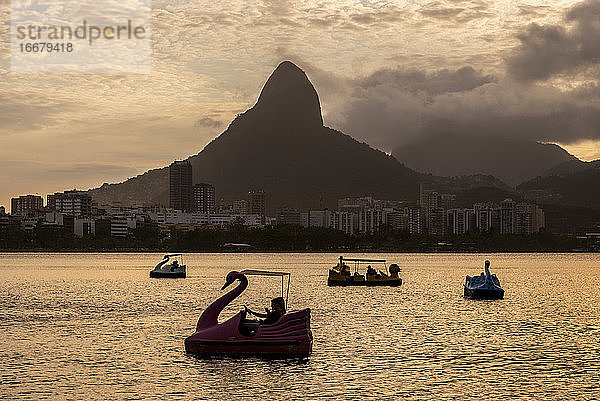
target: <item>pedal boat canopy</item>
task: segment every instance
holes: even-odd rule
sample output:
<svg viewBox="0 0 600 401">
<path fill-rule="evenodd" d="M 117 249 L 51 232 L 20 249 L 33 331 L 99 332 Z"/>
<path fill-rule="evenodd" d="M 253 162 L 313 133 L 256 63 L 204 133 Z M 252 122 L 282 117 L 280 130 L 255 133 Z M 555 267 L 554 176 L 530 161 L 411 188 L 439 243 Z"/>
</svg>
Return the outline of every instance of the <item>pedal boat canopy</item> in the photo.
<svg viewBox="0 0 600 401">
<path fill-rule="evenodd" d="M 285 302 L 286 308 L 288 305 L 289 291 L 290 287 L 291 273 L 287 272 L 279 272 L 263 270 L 246 269 L 241 271 L 240 274 L 247 276 L 270 276 L 281 277 L 281 297 L 285 298 Z M 286 283 L 286 277 L 287 279 L 287 286 Z M 284 287 L 286 288 L 284 293 Z"/>
</svg>

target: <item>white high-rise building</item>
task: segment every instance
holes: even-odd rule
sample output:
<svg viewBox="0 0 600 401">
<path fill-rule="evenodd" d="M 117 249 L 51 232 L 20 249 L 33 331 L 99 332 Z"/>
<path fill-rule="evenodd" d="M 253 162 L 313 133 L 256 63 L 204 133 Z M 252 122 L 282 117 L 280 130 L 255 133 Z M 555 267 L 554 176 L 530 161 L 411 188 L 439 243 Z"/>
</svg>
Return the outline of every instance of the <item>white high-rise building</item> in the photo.
<svg viewBox="0 0 600 401">
<path fill-rule="evenodd" d="M 447 214 L 448 224 L 448 229 L 451 234 L 464 234 L 470 231 L 474 228 L 475 214 L 473 209 L 458 208 L 448 210 Z"/>
</svg>

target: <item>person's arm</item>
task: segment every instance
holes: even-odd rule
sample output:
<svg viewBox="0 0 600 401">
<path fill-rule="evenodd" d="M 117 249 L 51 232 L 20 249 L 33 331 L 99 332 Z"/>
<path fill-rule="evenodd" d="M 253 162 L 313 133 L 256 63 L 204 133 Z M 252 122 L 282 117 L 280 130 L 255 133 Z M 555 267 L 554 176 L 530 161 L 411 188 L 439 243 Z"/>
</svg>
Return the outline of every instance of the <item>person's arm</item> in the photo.
<svg viewBox="0 0 600 401">
<path fill-rule="evenodd" d="M 268 313 L 266 318 L 261 322 L 264 324 L 272 324 L 278 321 L 283 315 L 283 314 L 277 311 L 273 310 Z"/>
<path fill-rule="evenodd" d="M 252 311 L 252 310 L 245 306 L 244 307 L 247 312 L 248 313 L 254 315 L 258 317 L 265 318 L 269 315 L 265 313 L 265 314 Z"/>
</svg>

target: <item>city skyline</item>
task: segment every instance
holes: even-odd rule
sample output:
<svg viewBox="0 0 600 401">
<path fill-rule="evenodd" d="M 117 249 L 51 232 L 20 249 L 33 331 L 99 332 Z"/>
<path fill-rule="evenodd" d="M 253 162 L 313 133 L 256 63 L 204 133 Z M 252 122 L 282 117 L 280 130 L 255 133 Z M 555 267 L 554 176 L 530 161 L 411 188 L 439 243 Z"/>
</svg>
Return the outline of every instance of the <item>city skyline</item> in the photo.
<svg viewBox="0 0 600 401">
<path fill-rule="evenodd" d="M 40 196 L 26 195 L 11 199 L 13 209 L 9 215 L 0 212 L 3 217 L 0 227 L 19 226 L 27 233 L 43 227 L 59 228 L 67 233 L 80 237 L 93 236 L 104 231 L 115 237 L 135 237 L 135 229 L 151 222 L 164 230 L 188 231 L 208 227 L 219 227 L 226 229 L 236 224 L 257 228 L 282 225 L 290 225 L 337 230 L 349 235 L 362 234 L 373 234 L 387 230 L 398 231 L 410 234 L 426 234 L 434 236 L 457 235 L 494 232 L 503 235 L 526 235 L 539 233 L 546 228 L 544 211 L 532 202 L 516 202 L 509 198 L 497 203 L 489 200 L 472 204 L 468 207 L 458 205 L 456 195 L 441 193 L 421 186 L 418 200 L 389 200 L 377 199 L 370 196 L 338 199 L 335 209 L 301 210 L 285 206 L 279 207 L 274 215 L 268 217 L 265 206 L 269 197 L 261 190 L 248 191 L 246 200 L 222 201 L 214 205 L 214 187 L 207 183 L 194 185 L 194 195 L 180 179 L 185 163 L 175 162 L 170 166 L 175 176 L 175 186 L 171 188 L 169 206 L 113 203 L 101 204 L 92 201 L 92 197 L 86 192 L 73 190 L 48 195 L 46 206 Z M 244 210 L 236 210 L 234 204 L 244 202 Z M 196 194 L 196 188 L 202 193 Z"/>
<path fill-rule="evenodd" d="M 532 139 L 563 143 L 570 152 L 585 160 L 598 159 L 600 152 L 593 117 L 598 105 L 594 94 L 597 90 L 595 47 L 596 29 L 591 21 L 598 16 L 598 1 L 535 2 L 531 3 L 462 1 L 453 3 L 387 2 L 375 4 L 354 1 L 317 3 L 265 2 L 253 5 L 233 1 L 220 4 L 191 5 L 156 2 L 151 21 L 155 29 L 151 75 L 49 75 L 45 76 L 9 74 L 9 58 L 2 57 L 3 122 L 0 134 L 4 143 L 0 155 L 4 169 L 12 173 L 1 178 L 0 204 L 7 206 L 11 196 L 27 193 L 49 193 L 75 187 L 84 189 L 96 187 L 105 182 L 116 182 L 197 152 L 224 129 L 234 116 L 252 104 L 266 74 L 282 59 L 292 59 L 308 72 L 322 98 L 325 123 L 389 153 L 396 142 L 416 137 L 439 118 L 454 116 L 457 128 L 466 129 L 504 122 L 516 133 Z M 559 134 L 543 120 L 549 110 L 563 119 Z M 550 32 L 557 32 L 560 46 L 551 46 Z M 8 4 L 0 6 L 2 17 L 8 19 Z M 232 52 L 231 43 L 236 43 L 247 52 Z M 565 50 L 576 45 L 583 50 L 581 54 Z M 252 46 L 257 38 L 269 38 L 259 46 Z M 304 46 L 318 36 L 317 46 Z M 522 133 L 519 127 L 527 127 L 532 137 Z M 239 33 L 231 28 L 232 24 L 242 27 Z M 371 124 L 370 134 L 361 120 Z M 460 107 L 464 114 L 451 107 L 452 103 Z M 553 56 L 562 63 L 552 63 Z M 529 62 L 538 59 L 545 63 Z"/>
</svg>

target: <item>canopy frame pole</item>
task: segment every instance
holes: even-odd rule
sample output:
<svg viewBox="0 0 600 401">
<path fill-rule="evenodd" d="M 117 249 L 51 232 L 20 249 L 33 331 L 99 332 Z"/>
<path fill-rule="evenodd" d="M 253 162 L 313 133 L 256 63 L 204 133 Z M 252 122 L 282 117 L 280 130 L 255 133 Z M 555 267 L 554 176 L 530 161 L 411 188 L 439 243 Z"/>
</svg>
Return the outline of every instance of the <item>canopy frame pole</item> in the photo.
<svg viewBox="0 0 600 401">
<path fill-rule="evenodd" d="M 286 308 L 290 307 L 289 306 L 288 304 L 289 296 L 290 285 L 291 275 L 288 275 L 288 283 L 286 295 Z M 283 277 L 282 275 L 282 279 L 283 281 Z M 283 288 L 282 289 L 283 291 Z"/>
</svg>

